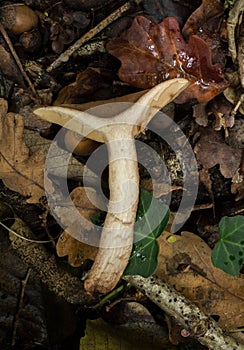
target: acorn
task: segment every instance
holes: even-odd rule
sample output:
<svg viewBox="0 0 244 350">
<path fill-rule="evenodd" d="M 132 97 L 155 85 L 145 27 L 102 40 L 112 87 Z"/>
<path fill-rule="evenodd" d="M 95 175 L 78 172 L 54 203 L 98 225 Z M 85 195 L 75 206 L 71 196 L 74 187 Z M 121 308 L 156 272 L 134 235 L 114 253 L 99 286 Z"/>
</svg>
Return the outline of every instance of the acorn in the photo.
<svg viewBox="0 0 244 350">
<path fill-rule="evenodd" d="M 64 143 L 66 147 L 69 151 L 81 156 L 87 156 L 91 155 L 94 150 L 100 145 L 100 143 L 85 137 L 83 137 L 77 133 L 74 132 L 70 130 L 65 131 L 64 139 Z"/>
<path fill-rule="evenodd" d="M 38 17 L 34 11 L 29 7 L 21 3 L 16 3 L 18 4 L 10 4 L 0 7 L 0 20 L 5 29 L 7 29 L 16 35 L 19 35 L 27 31 L 29 31 L 37 27 L 38 23 Z"/>
</svg>

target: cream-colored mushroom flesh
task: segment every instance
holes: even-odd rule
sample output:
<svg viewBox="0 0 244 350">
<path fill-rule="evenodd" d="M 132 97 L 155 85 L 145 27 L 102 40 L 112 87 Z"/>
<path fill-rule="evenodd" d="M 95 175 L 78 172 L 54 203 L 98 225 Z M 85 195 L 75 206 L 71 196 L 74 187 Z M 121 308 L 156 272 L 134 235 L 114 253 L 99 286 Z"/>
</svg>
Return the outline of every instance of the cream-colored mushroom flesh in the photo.
<svg viewBox="0 0 244 350">
<path fill-rule="evenodd" d="M 93 265 L 85 282 L 85 287 L 88 292 L 92 293 L 96 291 L 103 293 L 107 293 L 115 287 L 127 265 L 131 252 L 133 241 L 133 234 L 139 195 L 139 177 L 136 151 L 134 137 L 138 134 L 143 131 L 154 115 L 158 111 L 178 96 L 188 86 L 188 81 L 180 78 L 170 80 L 162 83 L 145 92 L 137 101 L 128 108 L 109 118 L 102 118 L 86 112 L 67 107 L 46 107 L 35 110 L 35 113 L 40 117 L 50 122 L 58 124 L 97 141 L 106 143 L 108 151 L 109 165 L 109 185 L 110 195 L 107 214 L 101 236 L 99 250 Z M 68 122 L 72 120 L 72 124 Z"/>
</svg>

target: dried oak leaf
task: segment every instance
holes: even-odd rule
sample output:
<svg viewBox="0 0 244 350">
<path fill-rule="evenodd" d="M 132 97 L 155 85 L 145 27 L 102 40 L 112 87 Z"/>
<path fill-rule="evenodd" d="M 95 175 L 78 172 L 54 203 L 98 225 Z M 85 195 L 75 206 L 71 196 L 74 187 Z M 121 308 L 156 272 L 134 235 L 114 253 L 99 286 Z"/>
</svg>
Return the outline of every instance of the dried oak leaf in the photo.
<svg viewBox="0 0 244 350">
<path fill-rule="evenodd" d="M 211 128 L 205 128 L 201 130 L 201 136 L 194 149 L 198 161 L 205 169 L 209 169 L 218 164 L 220 167 L 220 171 L 225 178 L 232 178 L 235 174 L 240 166 L 242 154 L 242 150 L 233 148 L 226 144 L 223 139 L 221 133 L 215 131 Z"/>
<path fill-rule="evenodd" d="M 122 64 L 118 74 L 120 79 L 139 88 L 145 89 L 150 88 L 166 80 L 181 77 L 186 79 L 190 82 L 190 86 L 177 97 L 176 103 L 184 103 L 195 97 L 199 102 L 207 102 L 223 91 L 228 85 L 218 64 L 213 65 L 211 61 L 211 52 L 208 45 L 196 35 L 192 35 L 187 43 L 183 40 L 178 23 L 174 17 L 167 17 L 159 24 L 155 24 L 148 19 L 142 16 L 137 16 L 133 21 L 132 26 L 118 38 L 109 42 L 107 46 L 108 51 L 120 60 Z"/>
<path fill-rule="evenodd" d="M 91 222 L 91 217 L 100 211 L 96 208 L 100 206 L 99 199 L 94 189 L 87 187 L 77 187 L 71 192 L 70 196 L 74 204 L 78 210 L 80 215 L 87 219 L 86 226 L 81 227 L 79 221 L 79 217 L 76 222 L 73 215 L 63 207 L 63 215 L 71 215 L 72 220 L 67 230 L 63 231 L 59 238 L 56 246 L 56 250 L 59 257 L 68 256 L 68 262 L 71 266 L 76 267 L 80 266 L 85 259 L 90 259 L 94 260 L 98 250 L 98 246 L 92 246 L 84 243 L 84 234 L 92 235 L 93 226 Z M 88 199 L 87 193 L 91 199 L 92 197 L 92 202 Z"/>
<path fill-rule="evenodd" d="M 24 125 L 24 121 L 21 115 L 11 113 L 7 113 L 7 106 L 1 98 L 0 101 L 0 111 L 1 109 L 0 118 L 0 177 L 6 186 L 10 189 L 19 193 L 24 196 L 29 196 L 27 203 L 37 203 L 41 197 L 45 195 L 43 184 L 43 172 L 45 161 L 44 153 L 40 150 L 35 151 L 30 157 L 29 150 L 24 141 L 23 137 Z"/>
<path fill-rule="evenodd" d="M 158 240 L 159 245 L 158 266 L 156 274 L 172 285 L 185 296 L 196 303 L 206 314 L 219 316 L 219 325 L 225 329 L 229 329 L 235 327 L 243 327 L 244 307 L 243 298 L 244 278 L 242 274 L 238 277 L 234 277 L 213 266 L 211 259 L 211 249 L 200 237 L 190 232 L 182 232 L 180 236 L 168 234 L 165 232 Z"/>
</svg>

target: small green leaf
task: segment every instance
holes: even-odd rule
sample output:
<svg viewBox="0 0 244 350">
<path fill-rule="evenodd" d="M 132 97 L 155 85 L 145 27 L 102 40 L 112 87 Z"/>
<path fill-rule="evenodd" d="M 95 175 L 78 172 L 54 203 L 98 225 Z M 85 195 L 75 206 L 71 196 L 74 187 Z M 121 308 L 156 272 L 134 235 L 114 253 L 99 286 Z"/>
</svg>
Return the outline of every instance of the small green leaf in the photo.
<svg viewBox="0 0 244 350">
<path fill-rule="evenodd" d="M 219 229 L 220 239 L 215 246 L 212 252 L 212 259 L 213 265 L 234 276 L 238 275 L 242 267 L 244 260 L 244 216 L 240 216 L 228 217 L 223 217 L 220 222 Z"/>
<path fill-rule="evenodd" d="M 134 231 L 134 244 L 129 262 L 124 272 L 124 275 L 131 274 L 138 274 L 148 278 L 155 270 L 157 266 L 158 244 L 156 239 L 158 238 L 165 228 L 169 219 L 169 210 L 168 206 L 162 203 L 145 190 L 141 189 L 138 209 L 137 214 L 137 218 Z"/>
</svg>

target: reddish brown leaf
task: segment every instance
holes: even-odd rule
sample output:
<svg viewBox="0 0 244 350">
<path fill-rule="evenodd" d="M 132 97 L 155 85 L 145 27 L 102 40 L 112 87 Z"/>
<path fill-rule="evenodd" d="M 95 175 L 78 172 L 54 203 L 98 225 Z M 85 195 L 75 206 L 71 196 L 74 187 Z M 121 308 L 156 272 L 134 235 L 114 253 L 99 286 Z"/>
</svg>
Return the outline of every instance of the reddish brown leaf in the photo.
<svg viewBox="0 0 244 350">
<path fill-rule="evenodd" d="M 122 64 L 119 73 L 120 79 L 139 88 L 145 89 L 150 88 L 166 80 L 178 77 L 189 79 L 190 85 L 177 99 L 176 103 L 184 103 L 195 97 L 200 102 L 207 102 L 224 90 L 228 84 L 218 65 L 212 65 L 211 56 L 211 52 L 207 44 L 196 35 L 191 36 L 187 44 L 182 37 L 178 23 L 174 17 L 168 17 L 159 24 L 153 23 L 145 17 L 139 16 L 134 19 L 131 27 L 125 32 L 119 38 L 109 42 L 107 46 L 109 52 L 120 60 Z"/>
<path fill-rule="evenodd" d="M 99 89 L 105 87 L 107 83 L 112 82 L 113 78 L 110 71 L 103 69 L 89 67 L 81 72 L 77 74 L 76 81 L 64 87 L 60 90 L 57 98 L 54 102 L 54 105 L 58 106 L 62 104 L 73 104 L 82 103 L 85 96 L 89 96 Z"/>
<path fill-rule="evenodd" d="M 234 176 L 240 166 L 242 154 L 242 150 L 233 148 L 226 144 L 223 139 L 221 133 L 215 131 L 211 128 L 202 129 L 200 139 L 196 145 L 194 149 L 198 161 L 206 170 L 218 164 L 220 165 L 220 171 L 225 178 L 230 178 Z"/>
<path fill-rule="evenodd" d="M 185 39 L 188 39 L 191 35 L 195 34 L 197 35 L 208 44 L 211 51 L 213 63 L 219 63 L 221 67 L 225 66 L 226 58 L 228 54 L 228 48 L 226 44 L 225 28 L 224 15 L 223 17 L 224 9 L 224 3 L 220 0 L 203 0 L 201 5 L 195 10 L 187 20 L 182 30 L 182 33 Z"/>
<path fill-rule="evenodd" d="M 196 9 L 188 19 L 184 26 L 183 30 L 182 31 L 185 37 L 188 37 L 193 34 L 197 33 L 197 32 L 201 26 L 202 27 L 209 19 L 214 17 L 218 17 L 223 14 L 224 10 L 224 6 L 222 2 L 219 0 L 203 0 L 201 5 Z"/>
</svg>

